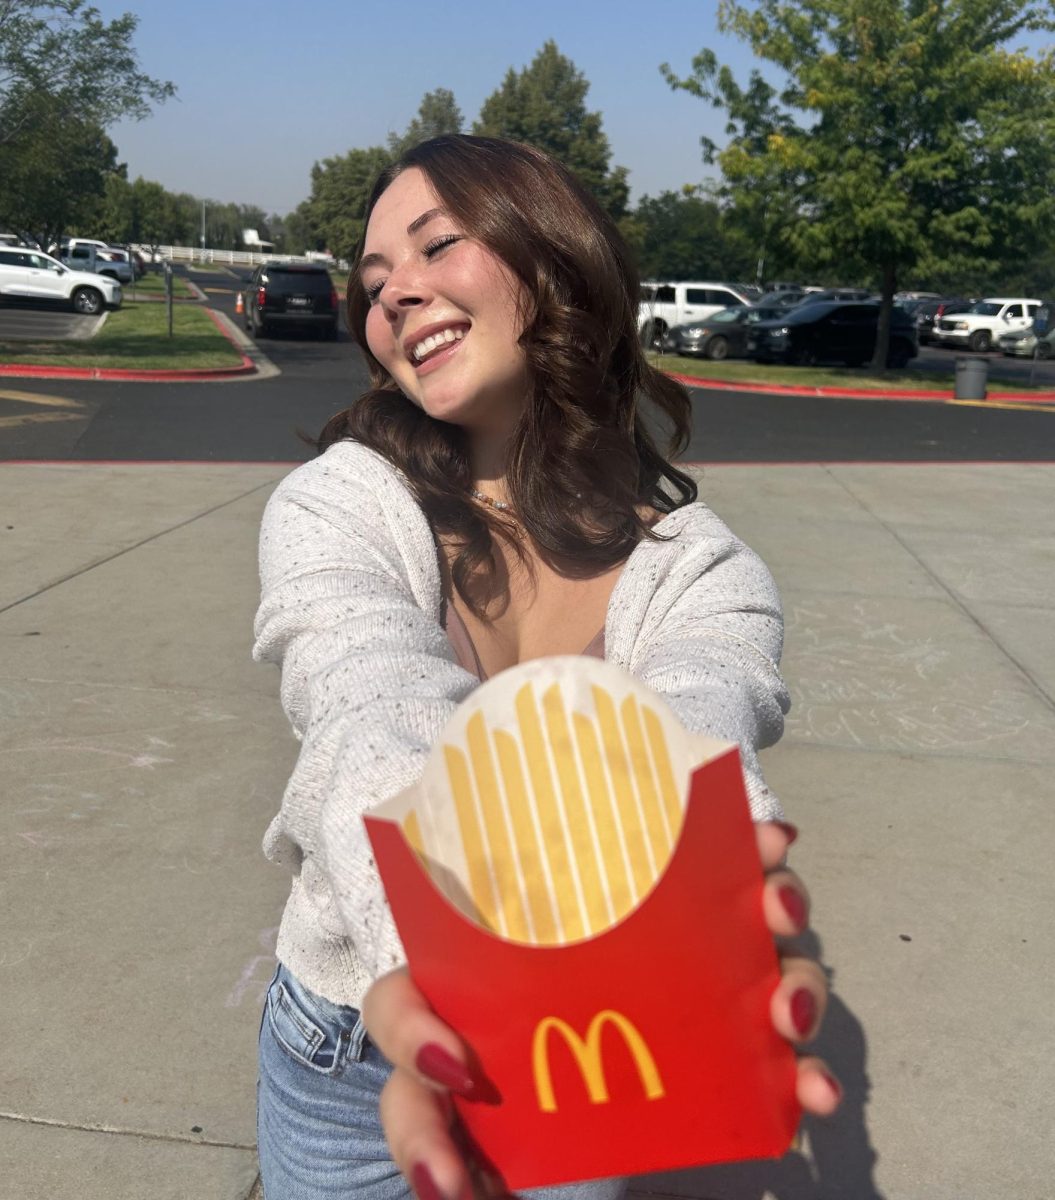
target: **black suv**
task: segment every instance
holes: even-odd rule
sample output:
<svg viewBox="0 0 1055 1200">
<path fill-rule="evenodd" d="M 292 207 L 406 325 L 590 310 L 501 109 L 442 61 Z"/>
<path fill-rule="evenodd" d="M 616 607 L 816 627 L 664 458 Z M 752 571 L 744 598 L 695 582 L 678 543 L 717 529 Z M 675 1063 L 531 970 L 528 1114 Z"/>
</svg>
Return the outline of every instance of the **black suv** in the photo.
<svg viewBox="0 0 1055 1200">
<path fill-rule="evenodd" d="M 270 262 L 256 269 L 244 294 L 244 316 L 246 328 L 258 337 L 267 335 L 279 327 L 316 328 L 330 341 L 337 338 L 340 309 L 337 292 L 327 270 L 321 265 L 309 263 Z"/>
<path fill-rule="evenodd" d="M 878 326 L 879 304 L 827 301 L 799 306 L 778 317 L 749 327 L 747 353 L 757 361 L 773 361 L 808 365 L 820 362 L 838 362 L 853 366 L 862 366 L 873 356 Z M 892 309 L 889 348 L 887 362 L 890 367 L 904 367 L 918 352 L 915 324 L 901 308 Z"/>
</svg>

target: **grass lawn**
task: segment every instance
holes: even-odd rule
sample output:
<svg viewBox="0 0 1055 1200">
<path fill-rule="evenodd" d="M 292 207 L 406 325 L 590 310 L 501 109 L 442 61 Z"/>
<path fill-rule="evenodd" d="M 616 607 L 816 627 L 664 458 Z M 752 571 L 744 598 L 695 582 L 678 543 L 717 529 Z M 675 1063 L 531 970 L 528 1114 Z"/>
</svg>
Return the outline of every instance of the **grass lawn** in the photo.
<svg viewBox="0 0 1055 1200">
<path fill-rule="evenodd" d="M 173 306 L 173 337 L 169 339 L 167 329 L 167 305 L 151 302 L 133 303 L 126 301 L 122 309 L 112 312 L 100 332 L 88 341 L 0 342 L 0 360 L 6 363 L 143 370 L 230 368 L 241 364 L 241 355 L 219 330 L 204 309 L 185 305 Z"/>
<path fill-rule="evenodd" d="M 135 292 L 153 295 L 164 296 L 165 292 L 164 275 L 149 273 L 135 283 Z M 185 280 L 179 276 L 173 275 L 173 293 L 174 297 L 190 298 L 192 294 Z M 126 298 L 130 298 L 133 290 L 132 285 L 123 285 L 123 290 Z"/>
<path fill-rule="evenodd" d="M 796 386 L 834 387 L 881 390 L 891 388 L 918 390 L 953 391 L 955 380 L 954 371 L 935 373 L 907 368 L 899 370 L 891 369 L 882 375 L 873 374 L 869 368 L 821 367 L 814 368 L 758 363 L 748 360 L 724 360 L 716 363 L 708 359 L 670 355 L 650 356 L 650 360 L 659 370 L 706 380 Z M 990 375 L 987 388 L 992 392 L 1007 391 L 1049 390 L 1050 385 L 1039 383 L 1031 385 L 1017 380 L 999 380 Z"/>
</svg>

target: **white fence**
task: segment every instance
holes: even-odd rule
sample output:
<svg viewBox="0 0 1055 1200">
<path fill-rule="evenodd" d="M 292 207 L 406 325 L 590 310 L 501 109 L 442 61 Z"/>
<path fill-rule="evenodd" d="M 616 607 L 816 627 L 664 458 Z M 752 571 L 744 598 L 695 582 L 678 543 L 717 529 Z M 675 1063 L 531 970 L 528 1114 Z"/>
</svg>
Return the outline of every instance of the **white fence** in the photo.
<svg viewBox="0 0 1055 1200">
<path fill-rule="evenodd" d="M 226 265 L 255 266 L 271 261 L 304 262 L 318 262 L 344 271 L 348 270 L 348 263 L 342 260 L 334 260 L 331 256 L 319 253 L 306 255 L 266 254 L 248 251 L 235 251 L 185 246 L 163 246 L 157 248 L 159 257 L 175 262 L 206 262 Z M 149 263 L 153 252 L 152 246 L 139 244 L 134 246 Z"/>
</svg>

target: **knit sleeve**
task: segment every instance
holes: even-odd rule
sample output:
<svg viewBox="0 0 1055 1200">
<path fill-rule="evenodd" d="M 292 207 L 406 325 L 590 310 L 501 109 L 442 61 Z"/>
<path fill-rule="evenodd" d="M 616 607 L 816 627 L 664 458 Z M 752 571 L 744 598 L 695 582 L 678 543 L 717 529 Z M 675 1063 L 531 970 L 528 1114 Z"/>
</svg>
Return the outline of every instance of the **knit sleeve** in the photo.
<svg viewBox="0 0 1055 1200">
<path fill-rule="evenodd" d="M 754 820 L 780 819 L 781 804 L 764 782 L 756 751 L 777 742 L 783 731 L 783 718 L 791 703 L 779 669 L 783 635 L 782 609 L 775 582 L 762 560 L 705 509 L 689 535 L 677 537 L 641 563 L 641 570 L 653 577 L 635 581 L 654 590 L 637 637 L 629 668 L 647 685 L 663 695 L 688 729 L 738 744 Z"/>
<path fill-rule="evenodd" d="M 404 961 L 402 950 L 383 892 L 361 815 L 417 781 L 432 743 L 476 681 L 458 666 L 438 620 L 439 586 L 436 553 L 425 519 L 391 472 L 372 471 L 369 459 L 348 471 L 326 469 L 324 457 L 288 477 L 272 496 L 263 518 L 260 548 L 262 599 L 256 620 L 254 657 L 282 665 L 282 704 L 302 744 L 277 823 L 286 855 L 311 857 L 330 885 L 343 932 L 351 938 L 364 969 L 373 977 Z"/>
</svg>

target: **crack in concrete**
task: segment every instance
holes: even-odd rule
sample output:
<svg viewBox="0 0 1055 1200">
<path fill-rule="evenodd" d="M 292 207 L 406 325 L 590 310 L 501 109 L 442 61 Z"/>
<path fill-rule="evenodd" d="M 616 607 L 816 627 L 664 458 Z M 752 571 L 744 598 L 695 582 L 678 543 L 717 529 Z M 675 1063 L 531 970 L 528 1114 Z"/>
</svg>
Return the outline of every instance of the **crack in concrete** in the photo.
<svg viewBox="0 0 1055 1200">
<path fill-rule="evenodd" d="M 256 1143 L 241 1143 L 208 1139 L 200 1136 L 167 1134 L 108 1125 L 104 1123 L 79 1123 L 32 1116 L 24 1114 L 0 1111 L 0 1120 L 7 1120 L 23 1124 L 63 1129 L 82 1132 L 104 1133 L 114 1135 L 134 1137 L 145 1140 L 256 1152 Z"/>
<path fill-rule="evenodd" d="M 896 529 L 875 512 L 854 490 L 850 483 L 836 475 L 830 465 L 824 465 L 823 469 L 835 483 L 839 486 L 874 520 L 883 527 L 949 599 L 1030 683 L 1051 709 L 1055 710 L 1055 697 L 1036 676 L 999 638 L 953 589 L 905 542 Z"/>
<path fill-rule="evenodd" d="M 237 496 L 217 504 L 169 527 L 144 538 L 138 542 L 75 570 L 27 595 L 0 608 L 0 614 L 5 613 L 62 585 L 98 567 L 112 562 L 121 557 L 208 516 L 212 515 L 261 491 L 275 486 L 276 480 L 260 484 Z"/>
</svg>

